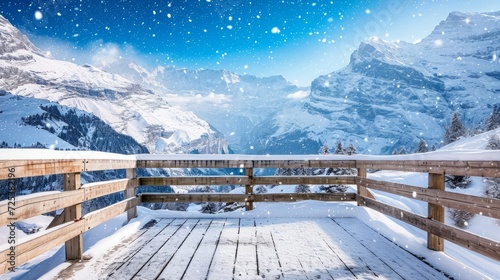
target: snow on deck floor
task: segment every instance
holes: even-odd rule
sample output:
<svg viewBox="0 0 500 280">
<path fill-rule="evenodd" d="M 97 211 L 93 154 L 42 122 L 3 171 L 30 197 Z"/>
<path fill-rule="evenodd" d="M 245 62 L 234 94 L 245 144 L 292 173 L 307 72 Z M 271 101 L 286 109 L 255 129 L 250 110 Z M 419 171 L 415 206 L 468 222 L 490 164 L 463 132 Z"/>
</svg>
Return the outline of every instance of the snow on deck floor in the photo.
<svg viewBox="0 0 500 280">
<path fill-rule="evenodd" d="M 214 219 L 154 218 L 141 229 L 114 247 L 98 260 L 77 263 L 60 272 L 57 278 L 68 279 L 262 279 L 443 279 L 449 279 L 442 273 L 437 271 L 370 228 L 356 218 L 220 218 Z M 92 275 L 80 272 L 92 270 Z"/>
</svg>

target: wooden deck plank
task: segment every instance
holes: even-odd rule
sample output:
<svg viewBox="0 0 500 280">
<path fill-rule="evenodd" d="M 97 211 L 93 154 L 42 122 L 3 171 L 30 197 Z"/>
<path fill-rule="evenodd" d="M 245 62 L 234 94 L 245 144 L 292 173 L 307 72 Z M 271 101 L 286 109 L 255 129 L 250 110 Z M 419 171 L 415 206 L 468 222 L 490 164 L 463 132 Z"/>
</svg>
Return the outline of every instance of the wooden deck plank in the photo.
<svg viewBox="0 0 500 280">
<path fill-rule="evenodd" d="M 106 255 L 106 259 L 112 259 L 111 263 L 106 269 L 106 274 L 110 277 L 127 262 L 134 256 L 148 243 L 171 223 L 174 219 L 159 219 L 155 220 L 152 220 L 149 222 L 134 235 L 124 240 L 116 246 Z"/>
<path fill-rule="evenodd" d="M 159 250 L 163 248 L 166 242 L 170 240 L 171 237 L 180 235 L 175 235 L 188 220 L 182 219 L 176 219 L 157 235 L 153 239 L 140 249 L 140 251 L 127 261 L 118 270 L 113 273 L 113 275 L 108 275 L 109 279 L 132 279 L 142 268 L 148 264 L 151 258 L 158 254 Z M 155 252 L 153 256 L 152 257 L 152 252 Z"/>
<path fill-rule="evenodd" d="M 376 253 L 378 257 L 382 259 L 389 266 L 398 271 L 405 270 L 404 278 L 417 279 L 448 279 L 445 275 L 437 271 L 414 256 L 409 253 L 404 254 L 395 252 L 402 250 L 404 250 L 383 236 L 354 218 L 343 218 L 341 219 L 335 219 L 334 222 L 341 226 L 345 231 L 349 233 L 369 250 Z M 379 250 L 380 246 L 384 248 L 384 250 Z"/>
<path fill-rule="evenodd" d="M 302 221 L 302 227 L 308 230 L 301 230 L 297 231 L 297 237 L 306 242 L 312 251 L 314 262 L 313 267 L 315 267 L 319 270 L 317 272 L 321 279 L 349 279 L 355 277 L 355 276 L 343 262 L 338 255 L 333 252 L 323 238 L 319 231 L 321 230 L 318 224 L 322 222 L 323 219 L 309 219 Z M 327 274 L 323 273 L 326 271 Z"/>
<path fill-rule="evenodd" d="M 315 234 L 311 234 L 311 230 L 319 220 L 315 219 L 297 219 L 293 220 L 287 219 L 278 219 L 273 221 L 283 225 L 286 229 L 287 234 L 294 237 L 297 243 L 301 243 L 306 246 L 309 250 L 297 252 L 297 257 L 305 271 L 307 279 L 333 279 L 333 278 L 325 264 L 329 264 L 331 261 L 327 259 L 325 263 L 319 256 L 322 250 L 326 251 L 327 248 L 322 248 L 323 242 Z M 347 276 L 354 276 L 351 274 Z"/>
<path fill-rule="evenodd" d="M 242 278 L 256 278 L 258 274 L 257 262 L 256 245 L 256 228 L 254 224 L 255 219 L 249 219 L 245 218 L 240 220 L 238 239 L 238 248 L 235 262 L 235 266 L 234 275 L 235 279 Z"/>
<path fill-rule="evenodd" d="M 294 236 L 288 235 L 287 230 L 291 227 L 290 223 L 286 229 L 283 224 L 279 224 L 273 219 L 266 220 L 262 219 L 257 219 L 256 221 L 259 227 L 263 225 L 268 226 L 271 233 L 271 237 L 274 241 L 276 250 L 278 254 L 280 261 L 282 272 L 285 279 L 305 279 L 306 272 L 304 270 L 299 260 L 298 256 L 309 249 L 301 242 L 296 241 Z"/>
<path fill-rule="evenodd" d="M 136 275 L 134 275 L 134 279 L 156 279 L 162 272 L 164 268 L 168 264 L 196 226 L 200 220 L 196 219 L 189 219 L 173 232 L 173 234 L 167 239 L 161 238 L 160 235 L 148 244 L 154 243 L 163 244 L 155 248 L 159 248 L 149 259 L 145 265 L 140 268 Z M 171 227 L 167 227 L 168 230 Z M 150 250 L 150 256 L 152 251 Z"/>
<path fill-rule="evenodd" d="M 127 246 L 121 244 L 106 254 L 105 260 L 111 264 L 96 266 L 99 277 L 93 279 L 226 279 L 416 279 L 447 279 L 445 275 L 435 270 L 354 218 L 338 218 L 334 219 L 310 218 L 243 218 L 239 219 L 158 219 L 158 223 L 127 239 L 131 243 Z"/>
<path fill-rule="evenodd" d="M 218 246 L 219 240 L 222 232 L 225 225 L 225 220 L 216 219 L 211 222 L 210 226 L 207 231 L 197 249 L 184 275 L 183 280 L 193 280 L 204 279 L 207 277 L 212 259 Z"/>
<path fill-rule="evenodd" d="M 234 266 L 236 257 L 237 244 L 237 240 L 239 224 L 239 219 L 228 219 L 221 234 L 218 246 L 212 260 L 207 279 L 212 280 L 233 279 Z"/>
<path fill-rule="evenodd" d="M 259 275 L 264 279 L 281 279 L 284 277 L 281 266 L 278 254 L 275 247 L 275 244 L 272 238 L 272 233 L 270 227 L 271 226 L 259 224 L 257 219 L 255 220 L 257 227 L 257 254 L 259 271 Z"/>
<path fill-rule="evenodd" d="M 186 238 L 181 245 L 175 252 L 170 260 L 166 264 L 157 279 L 182 279 L 186 271 L 189 264 L 208 229 L 212 221 L 213 220 L 207 219 L 201 219 L 195 226 Z"/>
<path fill-rule="evenodd" d="M 317 229 L 318 238 L 322 238 L 328 245 L 342 260 L 349 268 L 352 273 L 355 274 L 356 278 L 367 279 L 374 279 L 378 278 L 389 279 L 403 279 L 400 275 L 393 270 L 375 255 L 366 249 L 365 247 L 331 219 L 326 219 L 321 221 L 321 228 Z M 329 236 L 326 232 L 332 233 Z M 359 220 L 357 225 L 359 225 L 360 221 Z M 385 248 L 381 248 L 383 251 Z"/>
</svg>

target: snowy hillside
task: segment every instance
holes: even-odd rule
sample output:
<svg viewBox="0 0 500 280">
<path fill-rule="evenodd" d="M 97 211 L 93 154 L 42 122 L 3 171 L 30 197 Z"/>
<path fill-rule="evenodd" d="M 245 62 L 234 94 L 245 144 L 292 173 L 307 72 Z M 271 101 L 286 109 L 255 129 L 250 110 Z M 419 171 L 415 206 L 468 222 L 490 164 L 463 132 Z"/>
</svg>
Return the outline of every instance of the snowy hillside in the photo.
<svg viewBox="0 0 500 280">
<path fill-rule="evenodd" d="M 37 50 L 27 39 L 4 18 L 0 16 L 0 72 L 1 78 L 0 89 L 22 96 L 49 100 L 63 105 L 80 109 L 92 113 L 109 125 L 119 133 L 131 136 L 142 145 L 146 146 L 150 152 L 163 153 L 183 153 L 194 152 L 215 153 L 228 152 L 228 147 L 225 138 L 205 121 L 201 119 L 191 112 L 180 109 L 169 104 L 165 98 L 149 90 L 118 75 L 105 72 L 89 65 L 79 66 L 71 63 L 55 60 Z"/>
<path fill-rule="evenodd" d="M 444 127 L 449 125 L 453 112 L 458 112 L 465 125 L 472 129 L 482 127 L 494 104 L 499 103 L 500 83 L 500 12 L 490 13 L 468 13 L 452 12 L 427 38 L 416 44 L 401 42 L 387 42 L 375 37 L 361 44 L 351 56 L 350 64 L 343 69 L 318 78 L 312 82 L 311 93 L 303 103 L 286 107 L 256 127 L 242 145 L 256 146 L 254 153 L 312 153 L 317 151 L 321 142 L 326 141 L 331 147 L 336 141 L 351 142 L 363 153 L 380 154 L 390 153 L 396 148 L 406 146 L 413 150 L 421 138 L 431 145 L 438 146 L 444 134 Z"/>
<path fill-rule="evenodd" d="M 178 105 L 185 110 L 191 110 L 214 126 L 218 130 L 223 133 L 228 140 L 232 148 L 239 146 L 241 137 L 256 125 L 288 103 L 295 103 L 307 95 L 309 88 L 299 87 L 290 83 L 280 76 L 260 78 L 250 75 L 239 75 L 230 71 L 202 69 L 197 70 L 181 69 L 170 67 L 159 67 L 148 70 L 134 62 L 121 58 L 113 63 L 100 66 L 103 70 L 123 76 L 154 91 L 162 93 L 170 104 Z M 249 147 L 239 147 L 240 152 L 246 151 Z"/>
<path fill-rule="evenodd" d="M 43 99 L 29 98 L 0 92 L 0 133 L 2 137 L 1 141 L 8 147 L 20 146 L 25 147 L 38 146 L 53 149 L 84 149 L 125 154 L 148 153 L 147 149 L 128 136 L 117 133 L 108 125 L 93 115 L 84 111 L 64 106 Z"/>
</svg>

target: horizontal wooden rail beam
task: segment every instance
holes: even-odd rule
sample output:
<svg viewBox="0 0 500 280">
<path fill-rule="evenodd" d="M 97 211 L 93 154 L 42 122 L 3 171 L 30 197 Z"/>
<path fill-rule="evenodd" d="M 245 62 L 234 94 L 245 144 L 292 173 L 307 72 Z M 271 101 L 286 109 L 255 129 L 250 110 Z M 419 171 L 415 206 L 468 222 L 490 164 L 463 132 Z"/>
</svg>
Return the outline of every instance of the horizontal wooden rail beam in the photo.
<svg viewBox="0 0 500 280">
<path fill-rule="evenodd" d="M 52 160 L 48 159 L 42 160 L 4 160 L 0 161 L 0 180 L 13 179 L 9 174 L 14 174 L 15 178 L 19 178 L 39 176 L 55 174 L 70 173 L 74 173 L 88 171 L 135 168 L 137 164 L 137 160 L 130 160 L 82 159 L 75 160 L 71 159 L 67 160 L 63 159 Z"/>
<path fill-rule="evenodd" d="M 132 197 L 106 207 L 92 212 L 81 218 L 85 221 L 85 231 L 86 231 L 104 222 L 109 220 L 134 207 L 139 205 L 141 201 L 140 202 L 140 197 Z"/>
<path fill-rule="evenodd" d="M 441 174 L 445 173 L 454 175 L 469 176 L 494 177 L 500 177 L 500 161 L 436 161 L 394 161 L 374 160 L 372 161 L 364 160 L 362 161 L 357 161 L 357 166 L 363 168 L 381 170 L 391 170 L 413 172 L 438 173 Z"/>
<path fill-rule="evenodd" d="M 15 260 L 16 267 L 38 256 L 92 228 L 126 211 L 131 208 L 140 204 L 140 197 L 133 197 L 114 204 L 99 210 L 90 213 L 84 216 L 81 220 L 68 222 L 62 225 L 57 226 L 45 231 L 35 234 L 28 239 L 20 243 L 16 244 L 15 251 L 16 255 Z M 5 245 L 8 247 L 0 252 L 0 274 L 5 273 L 11 265 L 8 263 L 9 259 L 10 246 Z"/>
<path fill-rule="evenodd" d="M 136 160 L 130 160 L 110 159 L 86 159 L 85 162 L 85 170 L 83 171 L 95 171 L 104 170 L 121 169 L 125 169 L 136 168 L 137 162 Z"/>
<path fill-rule="evenodd" d="M 68 191 L 56 193 L 41 195 L 38 194 L 34 196 L 30 195 L 25 196 L 21 196 L 16 199 L 15 212 L 15 216 L 10 215 L 7 201 L 0 202 L 0 226 L 10 223 L 9 219 L 14 217 L 19 221 L 49 212 L 78 204 L 84 202 L 84 190 L 77 190 L 73 191 Z"/>
<path fill-rule="evenodd" d="M 352 160 L 137 160 L 137 168 L 322 168 L 333 167 L 356 168 L 356 161 Z"/>
<path fill-rule="evenodd" d="M 35 196 L 29 195 L 25 196 L 21 196 L 16 199 L 15 212 L 16 215 L 14 217 L 10 215 L 8 207 L 8 201 L 4 201 L 0 202 L 0 227 L 10 223 L 9 218 L 15 218 L 18 220 L 22 220 L 26 219 L 49 212 L 75 205 L 94 198 L 136 187 L 138 183 L 138 179 L 134 178 L 135 179 L 121 179 L 102 182 L 85 184 L 81 189 L 73 191 L 67 191 L 56 193 L 47 194 L 39 193 Z"/>
<path fill-rule="evenodd" d="M 79 221 L 76 222 L 72 221 L 43 232 L 40 232 L 29 239 L 15 245 L 15 265 L 16 267 L 42 254 L 59 245 L 61 245 L 66 241 L 79 235 L 84 231 L 84 221 Z M 0 274 L 5 273 L 11 265 L 9 263 L 8 254 L 10 251 L 10 247 L 0 252 Z"/>
<path fill-rule="evenodd" d="M 319 193 L 293 193 L 285 194 L 287 193 L 273 194 L 255 194 L 251 195 L 243 194 L 221 194 L 217 193 L 201 194 L 197 193 L 181 194 L 149 193 L 143 193 L 139 195 L 142 202 L 154 203 L 173 202 L 290 202 L 306 200 L 335 201 L 355 201 L 356 193 L 335 193 L 331 194 Z"/>
<path fill-rule="evenodd" d="M 500 199 L 485 197 L 480 197 L 426 188 L 412 186 L 408 185 L 363 178 L 358 178 L 357 181 L 362 186 L 402 196 L 448 207 L 473 213 L 489 217 L 500 219 Z"/>
<path fill-rule="evenodd" d="M 200 185 L 244 185 L 250 183 L 250 179 L 246 176 L 227 176 L 223 177 L 213 176 L 207 176 L 203 177 L 199 176 L 195 176 L 191 177 L 147 177 L 139 178 L 139 186 L 162 186 L 175 185 L 179 186 Z"/>
<path fill-rule="evenodd" d="M 334 184 L 356 184 L 355 176 L 259 176 L 250 178 L 247 176 L 193 176 L 189 177 L 144 177 L 139 179 L 139 186 L 147 186 L 188 185 L 194 186 L 195 185 L 284 185 L 307 184 L 313 185 Z"/>
<path fill-rule="evenodd" d="M 258 176 L 253 178 L 251 185 L 294 185 L 298 184 L 315 185 L 345 184 L 356 184 L 355 180 L 356 176 Z"/>
<path fill-rule="evenodd" d="M 139 182 L 138 178 L 132 178 L 130 179 L 120 179 L 107 181 L 99 182 L 85 184 L 81 187 L 85 192 L 85 200 L 88 200 L 125 190 L 137 187 Z"/>
<path fill-rule="evenodd" d="M 359 204 L 365 206 L 414 226 L 427 232 L 435 235 L 468 249 L 498 261 L 500 261 L 500 243 L 471 233 L 421 216 L 371 199 L 358 195 L 357 200 Z"/>
<path fill-rule="evenodd" d="M 84 170 L 84 160 L 49 160 L 18 160 L 0 161 L 0 180 L 20 178 L 38 176 L 55 174 L 80 172 Z M 9 177 L 9 174 L 14 174 L 16 178 Z"/>
</svg>

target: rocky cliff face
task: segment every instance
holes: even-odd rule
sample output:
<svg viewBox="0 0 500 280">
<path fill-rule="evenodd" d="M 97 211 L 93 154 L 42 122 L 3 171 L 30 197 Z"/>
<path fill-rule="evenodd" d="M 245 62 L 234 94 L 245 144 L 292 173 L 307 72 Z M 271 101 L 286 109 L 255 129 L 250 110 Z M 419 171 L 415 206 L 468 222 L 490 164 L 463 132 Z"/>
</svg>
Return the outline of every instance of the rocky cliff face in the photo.
<svg viewBox="0 0 500 280">
<path fill-rule="evenodd" d="M 499 75 L 500 71 L 500 13 L 466 13 L 454 12 L 420 43 L 412 44 L 403 42 L 391 43 L 375 38 L 361 44 L 351 56 L 350 64 L 343 69 L 318 78 L 313 81 L 310 94 L 303 104 L 285 108 L 254 129 L 244 141 L 255 147 L 255 152 L 288 153 L 316 153 L 322 141 L 333 145 L 336 141 L 351 142 L 363 153 L 391 153 L 393 149 L 405 146 L 410 150 L 416 147 L 419 140 L 423 139 L 429 144 L 439 145 L 453 112 L 457 111 L 468 128 L 479 128 L 494 104 L 499 103 L 500 87 Z"/>
</svg>

